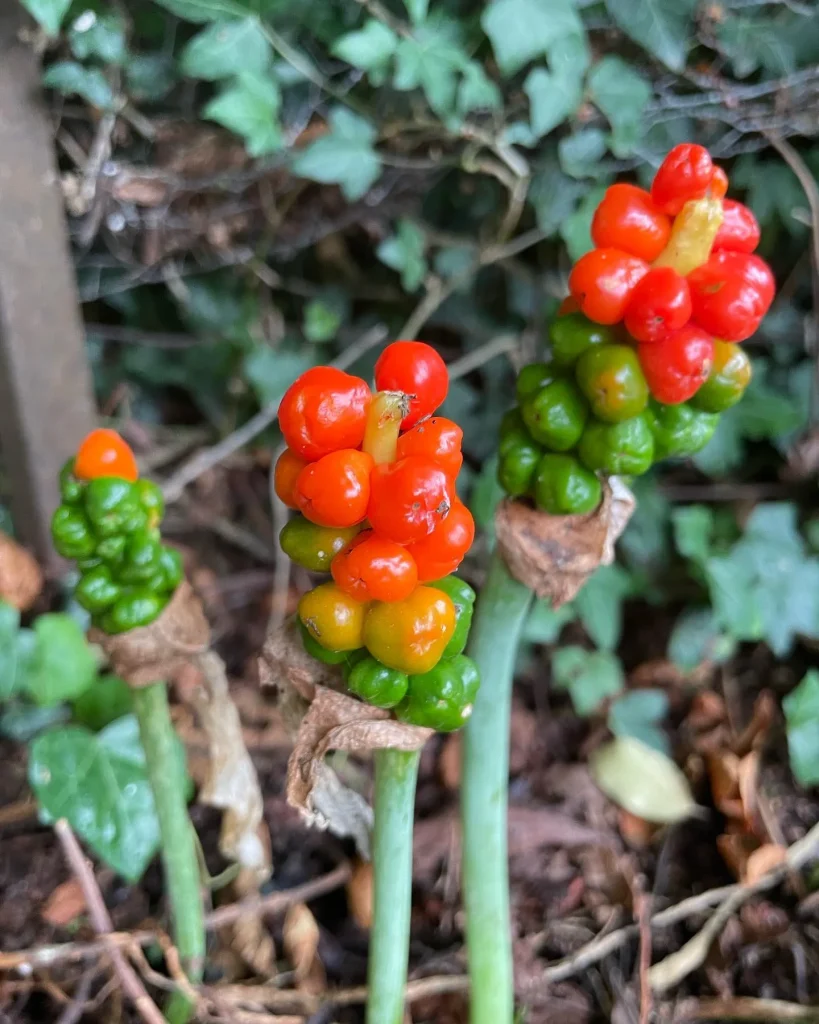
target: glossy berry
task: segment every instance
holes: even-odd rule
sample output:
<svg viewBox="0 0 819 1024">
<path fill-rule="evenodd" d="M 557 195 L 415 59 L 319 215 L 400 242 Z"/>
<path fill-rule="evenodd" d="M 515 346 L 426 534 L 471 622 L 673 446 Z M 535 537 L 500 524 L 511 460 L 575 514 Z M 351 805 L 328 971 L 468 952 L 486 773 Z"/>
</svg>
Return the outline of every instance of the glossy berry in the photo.
<svg viewBox="0 0 819 1024">
<path fill-rule="evenodd" d="M 449 381 L 446 365 L 440 355 L 428 344 L 418 341 L 395 341 L 384 350 L 376 363 L 374 374 L 376 386 L 379 391 L 400 391 L 410 397 L 409 411 L 402 421 L 402 429 L 409 429 L 423 417 L 430 415 L 444 402 L 448 391 Z"/>
<path fill-rule="evenodd" d="M 591 512 L 599 505 L 602 495 L 601 485 L 596 475 L 581 464 L 575 457 L 570 455 L 549 453 L 543 456 L 536 469 L 533 488 L 533 494 L 536 506 L 551 515 L 585 514 Z"/>
<path fill-rule="evenodd" d="M 396 716 L 401 721 L 449 733 L 463 727 L 469 719 L 480 684 L 480 678 L 477 666 L 471 659 L 462 654 L 453 658 L 445 660 L 428 672 L 409 676 L 409 687 L 406 697 L 396 709 Z"/>
<path fill-rule="evenodd" d="M 654 456 L 655 460 L 673 457 L 683 458 L 692 456 L 704 448 L 713 435 L 719 419 L 719 415 L 692 408 L 689 404 L 667 405 L 652 401 L 648 413 L 648 418 L 654 439 Z"/>
<path fill-rule="evenodd" d="M 288 447 L 307 461 L 314 461 L 336 450 L 359 447 L 363 440 L 367 413 L 371 400 L 370 388 L 363 380 L 332 367 L 321 366 L 310 369 L 300 376 L 285 393 L 279 408 L 279 425 Z"/>
<path fill-rule="evenodd" d="M 593 249 L 581 257 L 574 266 L 569 277 L 569 286 L 571 293 L 578 301 L 583 314 L 596 323 L 608 325 L 618 323 L 623 317 L 633 289 L 648 269 L 647 263 L 622 250 L 614 248 Z"/>
<path fill-rule="evenodd" d="M 132 482 L 138 479 L 138 469 L 135 457 L 130 447 L 116 431 L 100 427 L 88 434 L 78 448 L 73 468 L 74 477 L 86 481 L 101 477 L 116 477 Z"/>
<path fill-rule="evenodd" d="M 316 642 L 330 651 L 351 651 L 362 646 L 366 606 L 352 598 L 333 583 L 325 583 L 316 587 L 301 598 L 298 608 L 299 619 Z"/>
<path fill-rule="evenodd" d="M 639 358 L 651 395 L 661 402 L 671 405 L 686 401 L 693 396 L 709 375 L 713 360 L 713 339 L 709 334 L 694 324 L 689 324 L 663 341 L 639 345 Z"/>
<path fill-rule="evenodd" d="M 391 708 L 399 704 L 406 695 L 410 680 L 406 673 L 385 666 L 374 658 L 368 656 L 361 659 L 352 667 L 347 677 L 347 686 L 350 691 L 364 701 L 376 707 Z"/>
<path fill-rule="evenodd" d="M 365 616 L 363 640 L 370 654 L 384 665 L 411 675 L 429 671 L 437 664 L 454 632 L 456 623 L 456 611 L 452 600 L 440 590 L 426 586 L 420 586 L 403 602 L 387 603 L 376 602 L 369 606 Z"/>
<path fill-rule="evenodd" d="M 523 401 L 549 383 L 555 378 L 555 367 L 547 362 L 534 362 L 523 367 L 518 374 L 516 382 L 516 396 L 519 403 Z"/>
<path fill-rule="evenodd" d="M 715 339 L 712 369 L 707 379 L 692 398 L 690 404 L 697 409 L 712 413 L 719 413 L 731 407 L 741 399 L 752 377 L 752 369 L 750 361 L 746 353 L 739 345 Z"/>
<path fill-rule="evenodd" d="M 455 571 L 474 541 L 475 527 L 473 518 L 467 507 L 461 501 L 456 499 L 447 515 L 428 536 L 408 546 L 407 550 L 417 565 L 418 580 L 423 583 L 439 579 Z"/>
<path fill-rule="evenodd" d="M 279 541 L 283 550 L 293 561 L 312 572 L 329 572 L 333 558 L 349 544 L 359 532 L 358 526 L 344 528 L 324 527 L 310 522 L 301 515 L 289 520 L 280 532 Z"/>
<path fill-rule="evenodd" d="M 614 343 L 618 340 L 616 333 L 612 328 L 595 323 L 581 313 L 576 313 L 554 320 L 549 329 L 552 358 L 555 366 L 562 369 L 569 367 L 590 347 Z M 522 376 L 526 368 L 520 372 Z"/>
<path fill-rule="evenodd" d="M 651 197 L 658 208 L 672 216 L 678 214 L 686 202 L 705 197 L 709 190 L 714 172 L 714 167 L 709 153 L 703 146 L 685 143 L 674 147 L 665 158 L 656 174 L 651 187 Z"/>
<path fill-rule="evenodd" d="M 418 571 L 412 556 L 404 547 L 378 536 L 371 531 L 364 531 L 350 545 L 333 559 L 331 569 L 333 580 L 343 591 L 361 602 L 378 601 L 402 601 L 410 595 L 418 583 Z"/>
<path fill-rule="evenodd" d="M 594 472 L 622 475 L 640 475 L 649 469 L 653 460 L 654 448 L 653 437 L 646 414 L 615 424 L 607 424 L 598 420 L 590 420 L 578 447 L 578 453 L 583 464 Z"/>
<path fill-rule="evenodd" d="M 760 228 L 756 218 L 751 210 L 743 204 L 729 199 L 723 199 L 723 219 L 713 244 L 713 250 L 728 250 L 748 253 L 752 253 L 757 247 L 761 236 Z"/>
<path fill-rule="evenodd" d="M 332 452 L 315 462 L 309 464 L 303 469 L 296 482 L 294 494 L 297 507 L 309 521 L 325 527 L 351 527 L 363 521 L 366 516 L 371 491 L 370 477 L 373 467 L 373 459 L 369 454 L 351 448 Z"/>
<path fill-rule="evenodd" d="M 298 508 L 295 492 L 296 482 L 303 469 L 308 465 L 307 461 L 287 447 L 278 458 L 274 468 L 274 490 L 279 499 L 289 508 L 294 509 Z"/>
<path fill-rule="evenodd" d="M 556 314 L 557 317 L 561 317 L 579 311 L 579 304 L 573 296 L 569 295 L 562 300 L 558 307 Z"/>
<path fill-rule="evenodd" d="M 530 493 L 536 468 L 543 454 L 543 449 L 534 442 L 527 434 L 525 438 L 508 442 L 499 453 L 497 476 L 499 483 L 505 492 L 514 498 Z"/>
<path fill-rule="evenodd" d="M 745 340 L 755 332 L 771 305 L 775 291 L 773 274 L 765 262 L 758 257 L 748 253 L 720 250 L 712 253 L 707 263 L 691 272 L 688 277 L 692 302 L 692 319 L 706 331 L 724 340 L 738 342 Z"/>
<path fill-rule="evenodd" d="M 671 267 L 656 267 L 649 270 L 633 290 L 625 315 L 625 326 L 631 336 L 640 343 L 658 341 L 684 326 L 691 317 L 691 299 L 687 280 Z"/>
<path fill-rule="evenodd" d="M 461 448 L 463 432 L 459 426 L 451 420 L 441 416 L 433 416 L 432 418 L 422 421 L 400 436 L 397 445 L 397 457 L 402 458 L 409 455 L 418 455 L 427 457 L 433 460 L 454 480 L 461 468 L 463 461 Z"/>
<path fill-rule="evenodd" d="M 476 594 L 470 585 L 458 577 L 450 574 L 429 584 L 434 588 L 442 591 L 450 597 L 455 608 L 456 616 L 456 624 L 455 629 L 443 653 L 443 658 L 450 658 L 462 653 L 466 646 L 473 616 Z"/>
<path fill-rule="evenodd" d="M 636 186 L 628 184 L 615 184 L 608 188 L 592 219 L 591 234 L 595 247 L 618 249 L 651 263 L 664 249 L 671 233 L 671 222 L 668 216 L 658 209 L 648 192 Z"/>
<path fill-rule="evenodd" d="M 727 174 L 721 167 L 714 165 L 709 190 L 711 196 L 718 199 L 725 197 L 729 186 L 729 182 Z"/>
<path fill-rule="evenodd" d="M 424 538 L 445 518 L 453 504 L 454 491 L 451 479 L 432 459 L 412 454 L 393 463 L 376 466 L 371 475 L 371 496 L 367 516 L 372 527 L 380 535 L 401 544 L 411 544 Z"/>
<path fill-rule="evenodd" d="M 573 380 L 558 377 L 525 400 L 521 407 L 521 413 L 527 429 L 534 440 L 547 448 L 557 451 L 567 451 L 576 444 L 582 432 L 589 413 L 589 404 Z"/>
<path fill-rule="evenodd" d="M 648 399 L 648 388 L 636 353 L 633 348 L 625 345 L 607 345 L 589 349 L 577 362 L 575 371 L 578 385 L 590 404 L 592 412 L 599 420 L 615 423 L 637 415 L 645 409 Z"/>
</svg>

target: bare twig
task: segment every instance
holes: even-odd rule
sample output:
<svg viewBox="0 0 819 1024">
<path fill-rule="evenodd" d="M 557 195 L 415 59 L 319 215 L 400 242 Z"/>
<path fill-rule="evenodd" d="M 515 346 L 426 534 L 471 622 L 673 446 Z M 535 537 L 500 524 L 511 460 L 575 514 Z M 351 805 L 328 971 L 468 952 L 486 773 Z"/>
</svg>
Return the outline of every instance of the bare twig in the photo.
<svg viewBox="0 0 819 1024">
<path fill-rule="evenodd" d="M 699 1001 L 696 1007 L 685 1014 L 688 1019 L 709 1020 L 757 1021 L 762 1022 L 772 1021 L 801 1022 L 805 1024 L 816 1024 L 819 1020 L 819 1007 L 805 1006 L 777 999 L 766 999 L 750 997 L 734 997 L 727 999 L 704 999 Z"/>
<path fill-rule="evenodd" d="M 503 334 L 494 338 L 460 358 L 450 363 L 448 367 L 450 380 L 455 380 L 464 376 L 498 356 L 516 351 L 520 346 L 520 336 L 513 334 Z"/>
<path fill-rule="evenodd" d="M 55 823 L 54 830 L 61 844 L 65 856 L 82 889 L 91 922 L 96 932 L 106 939 L 113 930 L 112 923 L 89 862 L 87 861 L 69 824 L 64 818 Z M 120 947 L 112 942 L 106 942 L 106 947 L 123 987 L 145 1024 L 164 1024 L 164 1017 L 149 996 L 138 976 L 125 958 Z"/>
</svg>

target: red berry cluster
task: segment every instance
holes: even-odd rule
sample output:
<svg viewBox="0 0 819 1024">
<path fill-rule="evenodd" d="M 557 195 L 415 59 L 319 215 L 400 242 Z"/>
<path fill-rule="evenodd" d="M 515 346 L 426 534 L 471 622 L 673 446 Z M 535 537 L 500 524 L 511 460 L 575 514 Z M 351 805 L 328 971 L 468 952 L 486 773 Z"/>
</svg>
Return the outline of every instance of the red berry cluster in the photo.
<svg viewBox="0 0 819 1024">
<path fill-rule="evenodd" d="M 742 342 L 754 333 L 772 303 L 775 287 L 772 272 L 765 262 L 753 254 L 761 235 L 754 214 L 740 202 L 724 198 L 729 183 L 724 171 L 713 164 L 709 151 L 695 144 L 682 144 L 671 150 L 655 175 L 650 192 L 629 184 L 615 184 L 608 189 L 592 220 L 592 237 L 596 247 L 576 262 L 569 279 L 570 292 L 577 306 L 590 320 L 606 325 L 623 324 L 630 338 L 637 342 L 640 364 L 653 397 L 666 404 L 678 404 L 691 398 L 707 378 L 713 362 L 714 340 Z M 721 222 L 706 260 L 682 274 L 673 264 L 681 262 L 669 256 L 693 202 L 710 198 L 721 205 Z"/>
</svg>

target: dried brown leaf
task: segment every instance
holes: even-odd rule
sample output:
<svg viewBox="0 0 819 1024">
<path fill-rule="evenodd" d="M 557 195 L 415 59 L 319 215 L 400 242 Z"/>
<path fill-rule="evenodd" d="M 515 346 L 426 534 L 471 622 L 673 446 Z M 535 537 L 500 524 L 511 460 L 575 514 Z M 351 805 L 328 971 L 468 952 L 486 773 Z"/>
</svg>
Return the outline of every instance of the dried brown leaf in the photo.
<svg viewBox="0 0 819 1024">
<path fill-rule="evenodd" d="M 318 994 L 326 987 L 326 977 L 323 966 L 318 956 L 320 933 L 319 927 L 312 913 L 305 903 L 296 903 L 288 909 L 283 926 L 283 943 L 286 954 L 293 967 L 298 990 Z"/>
<path fill-rule="evenodd" d="M 226 940 L 232 950 L 258 975 L 267 976 L 275 970 L 275 945 L 262 915 L 252 913 L 240 918 L 224 929 Z M 233 897 L 239 901 L 249 895 L 259 895 L 259 880 L 258 873 L 252 870 L 242 869 L 231 887 Z"/>
<path fill-rule="evenodd" d="M 612 564 L 615 543 L 623 531 L 635 507 L 634 497 L 622 481 L 613 476 L 603 483 L 603 500 L 596 512 L 580 516 L 551 516 L 519 501 L 506 500 L 498 507 L 495 524 L 499 548 L 512 575 L 542 598 L 548 598 L 555 608 L 573 599 L 593 572 L 601 565 Z"/>
<path fill-rule="evenodd" d="M 363 860 L 356 860 L 350 879 L 347 884 L 347 897 L 350 913 L 353 919 L 362 929 L 367 930 L 371 927 L 373 912 L 373 872 L 371 863 Z"/>
<path fill-rule="evenodd" d="M 41 913 L 42 918 L 53 927 L 65 927 L 86 911 L 86 903 L 81 884 L 73 878 L 55 887 Z"/>
<path fill-rule="evenodd" d="M 140 206 L 149 208 L 164 205 L 168 200 L 171 190 L 167 181 L 149 171 L 139 172 L 126 169 L 118 174 L 111 185 L 112 197 L 121 202 L 128 202 Z"/>
<path fill-rule="evenodd" d="M 210 643 L 210 630 L 199 599 L 187 582 L 183 581 L 160 616 L 152 624 L 115 635 L 105 634 L 98 630 L 91 630 L 90 638 L 101 645 L 107 655 L 113 671 L 133 687 L 139 688 L 173 677 L 190 659 L 207 651 Z"/>
<path fill-rule="evenodd" d="M 32 606 L 42 590 L 43 578 L 40 568 L 35 558 L 15 541 L 0 531 L 0 598 L 21 611 L 25 611 Z"/>
</svg>

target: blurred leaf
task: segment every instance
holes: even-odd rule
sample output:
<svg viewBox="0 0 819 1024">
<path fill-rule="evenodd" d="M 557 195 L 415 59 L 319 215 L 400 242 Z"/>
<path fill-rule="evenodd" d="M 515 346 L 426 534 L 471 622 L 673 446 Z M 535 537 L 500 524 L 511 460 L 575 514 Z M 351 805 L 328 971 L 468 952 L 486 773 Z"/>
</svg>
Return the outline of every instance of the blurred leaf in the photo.
<svg viewBox="0 0 819 1024">
<path fill-rule="evenodd" d="M 428 4 L 428 0 L 404 0 L 404 5 L 408 13 L 413 24 L 417 26 L 423 22 L 427 18 Z"/>
<path fill-rule="evenodd" d="M 465 115 L 472 111 L 495 110 L 502 109 L 503 101 L 500 89 L 486 74 L 482 67 L 476 61 L 470 60 L 465 64 L 461 81 L 458 87 L 456 106 L 459 113 Z"/>
<path fill-rule="evenodd" d="M 561 167 L 564 172 L 574 178 L 597 177 L 600 172 L 599 163 L 606 151 L 605 135 L 601 130 L 594 128 L 587 128 L 561 139 L 558 145 L 558 155 Z"/>
<path fill-rule="evenodd" d="M 176 82 L 176 73 L 174 63 L 168 55 L 161 53 L 154 54 L 128 54 L 125 66 L 125 75 L 128 95 L 138 102 L 153 102 L 164 98 Z"/>
<path fill-rule="evenodd" d="M 634 480 L 630 486 L 637 500 L 636 508 L 623 535 L 618 543 L 619 551 L 631 569 L 650 570 L 664 566 L 668 563 L 669 535 L 668 526 L 672 507 L 651 476 Z"/>
<path fill-rule="evenodd" d="M 696 806 L 686 776 L 668 756 L 630 736 L 622 736 L 596 750 L 590 758 L 590 768 L 595 782 L 608 797 L 630 813 L 649 822 L 672 823 L 684 820 L 695 812 Z"/>
<path fill-rule="evenodd" d="M 32 654 L 25 667 L 23 685 L 35 703 L 41 706 L 49 706 L 78 697 L 95 680 L 97 673 L 97 660 L 80 627 L 70 616 L 60 613 L 49 613 L 38 616 L 33 625 L 34 645 Z"/>
<path fill-rule="evenodd" d="M 587 191 L 586 186 L 563 172 L 553 154 L 549 153 L 536 167 L 529 193 L 529 200 L 535 209 L 538 226 L 547 235 L 554 235 L 574 211 L 581 196 L 585 195 Z"/>
<path fill-rule="evenodd" d="M 762 159 L 749 155 L 739 159 L 732 175 L 732 184 L 736 187 L 748 189 L 747 201 L 763 228 L 770 225 L 778 217 L 790 234 L 803 235 L 808 228 L 793 217 L 793 210 L 804 208 L 806 203 L 804 193 L 796 177 L 788 165 L 780 159 Z"/>
<path fill-rule="evenodd" d="M 20 687 L 20 675 L 18 669 L 20 613 L 16 608 L 4 601 L 0 601 L 0 701 L 6 701 L 16 694 Z"/>
<path fill-rule="evenodd" d="M 50 36 L 57 36 L 63 20 L 71 5 L 71 0 L 21 0 L 22 4 L 46 32 Z"/>
<path fill-rule="evenodd" d="M 281 149 L 284 142 L 278 117 L 281 100 L 278 84 L 270 77 L 249 71 L 239 73 L 232 84 L 226 86 L 220 94 L 204 107 L 203 116 L 224 126 L 243 138 L 249 155 L 258 157 Z"/>
<path fill-rule="evenodd" d="M 737 642 L 720 625 L 712 608 L 693 608 L 684 610 L 675 623 L 668 645 L 668 657 L 680 669 L 687 672 L 693 671 L 705 662 L 725 663 L 736 652 Z"/>
<path fill-rule="evenodd" d="M 711 551 L 714 528 L 714 516 L 711 508 L 704 505 L 692 505 L 676 508 L 672 512 L 672 520 L 675 546 L 680 554 L 700 565 L 704 565 Z"/>
<path fill-rule="evenodd" d="M 784 75 L 794 70 L 795 66 L 794 50 L 785 34 L 781 32 L 781 23 L 773 18 L 730 14 L 717 26 L 716 35 L 720 50 L 730 61 L 735 75 L 739 78 L 744 78 L 752 74 L 761 67 L 772 76 Z"/>
<path fill-rule="evenodd" d="M 575 619 L 576 613 L 571 605 L 565 604 L 555 610 L 547 600 L 535 600 L 533 604 L 522 634 L 522 639 L 526 642 L 548 645 L 557 642 L 564 625 Z"/>
<path fill-rule="evenodd" d="M 114 674 L 99 675 L 88 688 L 72 703 L 74 721 L 94 731 L 99 731 L 113 722 L 133 712 L 133 701 L 130 688 L 122 679 Z"/>
<path fill-rule="evenodd" d="M 190 40 L 183 49 L 180 60 L 181 70 L 190 77 L 213 81 L 246 73 L 262 77 L 270 62 L 271 48 L 256 18 L 246 18 L 240 21 L 216 22 L 208 26 Z M 278 99 L 271 103 L 275 107 L 274 115 L 278 110 Z"/>
<path fill-rule="evenodd" d="M 648 81 L 627 62 L 616 56 L 606 56 L 595 65 L 589 74 L 588 83 L 591 98 L 607 118 L 612 128 L 609 144 L 612 151 L 619 159 L 631 154 L 642 133 L 643 114 L 652 94 L 652 89 Z"/>
<path fill-rule="evenodd" d="M 609 566 L 602 566 L 596 570 L 580 591 L 574 601 L 576 611 L 587 633 L 598 648 L 613 650 L 619 642 L 622 629 L 622 606 L 624 598 L 631 592 L 631 581 L 629 575 L 619 566 L 614 564 Z"/>
<path fill-rule="evenodd" d="M 256 5 L 238 0 L 157 0 L 158 4 L 184 20 L 199 23 L 218 20 L 228 17 L 241 17 L 252 11 Z"/>
<path fill-rule="evenodd" d="M 335 335 L 342 321 L 343 317 L 339 309 L 319 299 L 314 299 L 307 304 L 304 311 L 303 330 L 306 338 L 313 343 L 322 343 L 331 340 Z"/>
<path fill-rule="evenodd" d="M 568 690 L 575 712 L 582 717 L 592 714 L 606 698 L 615 695 L 623 689 L 624 677 L 620 660 L 608 651 L 590 652 L 579 646 L 566 646 L 555 651 L 552 658 L 553 681 L 557 688 Z"/>
<path fill-rule="evenodd" d="M 244 375 L 253 388 L 262 406 L 279 400 L 290 385 L 306 370 L 315 364 L 316 359 L 313 350 L 302 345 L 297 348 L 275 348 L 260 344 L 245 356 L 243 367 Z"/>
<path fill-rule="evenodd" d="M 697 5 L 697 0 L 640 0 L 639 4 L 631 0 L 605 0 L 606 8 L 619 28 L 660 61 L 675 71 L 681 71 L 685 66 L 689 41 L 691 37 L 692 18 Z"/>
<path fill-rule="evenodd" d="M 485 461 L 473 486 L 468 505 L 477 525 L 486 535 L 489 547 L 493 548 L 495 539 L 494 520 L 495 512 L 499 503 L 504 498 L 504 492 L 497 480 L 497 456 L 493 456 Z"/>
<path fill-rule="evenodd" d="M 608 718 L 608 727 L 618 737 L 631 737 L 666 755 L 670 755 L 670 745 L 667 735 L 658 725 L 668 713 L 669 703 L 666 693 L 662 690 L 642 689 L 626 693 L 611 703 Z"/>
<path fill-rule="evenodd" d="M 45 87 L 54 89 L 66 95 L 77 94 L 93 106 L 101 110 L 112 110 L 115 105 L 114 94 L 103 72 L 96 68 L 87 68 L 73 61 L 62 61 L 50 66 L 43 76 L 43 83 Z"/>
<path fill-rule="evenodd" d="M 433 261 L 435 272 L 445 278 L 459 277 L 467 272 L 474 261 L 474 251 L 468 246 L 454 246 L 439 249 L 435 254 Z"/>
<path fill-rule="evenodd" d="M 566 245 L 570 257 L 574 262 L 594 247 L 590 233 L 592 218 L 607 189 L 602 185 L 589 190 L 576 208 L 569 216 L 565 218 L 560 226 L 560 234 Z"/>
<path fill-rule="evenodd" d="M 99 13 L 87 8 L 76 18 L 69 29 L 68 38 L 74 56 L 81 60 L 96 58 L 102 62 L 117 65 L 123 64 L 127 58 L 126 29 L 124 18 L 118 13 Z"/>
<path fill-rule="evenodd" d="M 70 712 L 66 705 L 61 704 L 50 707 L 40 707 L 26 703 L 11 702 L 0 715 L 0 734 L 19 743 L 28 743 L 36 736 L 45 730 L 69 720 Z"/>
<path fill-rule="evenodd" d="M 376 253 L 381 262 L 400 273 L 403 288 L 408 292 L 415 292 L 423 282 L 427 272 L 427 263 L 425 257 L 426 240 L 423 230 L 411 221 L 403 217 L 397 224 L 396 233 L 383 241 L 377 248 Z"/>
<path fill-rule="evenodd" d="M 350 32 L 338 39 L 332 48 L 332 52 L 341 59 L 354 66 L 366 71 L 383 67 L 394 53 L 398 44 L 398 38 L 390 28 L 374 18 L 369 18 L 361 30 Z"/>
<path fill-rule="evenodd" d="M 339 184 L 346 198 L 352 202 L 364 195 L 381 174 L 381 159 L 372 147 L 377 133 L 370 123 L 353 112 L 341 107 L 334 107 L 329 116 L 331 133 L 317 140 L 296 154 L 292 164 L 293 172 L 303 177 L 326 184 Z"/>
<path fill-rule="evenodd" d="M 417 88 L 422 90 L 431 108 L 443 118 L 452 113 L 455 105 L 458 75 L 468 65 L 468 58 L 462 47 L 458 23 L 438 13 L 416 29 L 411 35 L 401 39 L 396 50 L 396 65 L 393 86 L 400 91 L 408 91 Z"/>
<path fill-rule="evenodd" d="M 782 702 L 786 720 L 786 728 L 791 769 L 798 782 L 805 786 L 812 786 L 819 783 L 819 671 L 811 669 L 797 686 Z"/>
<path fill-rule="evenodd" d="M 531 70 L 524 83 L 523 87 L 529 99 L 532 136 L 536 139 L 546 135 L 576 111 L 582 100 L 583 76 L 588 65 L 588 49 L 585 37 L 580 35 L 561 38 L 548 48 L 549 71 L 540 66 Z"/>
<path fill-rule="evenodd" d="M 512 75 L 538 56 L 545 54 L 551 45 L 563 37 L 582 35 L 583 29 L 578 15 L 570 0 L 552 0 L 548 5 L 535 0 L 495 0 L 485 9 L 481 19 L 481 24 L 491 42 L 499 66 L 504 76 Z"/>
</svg>

